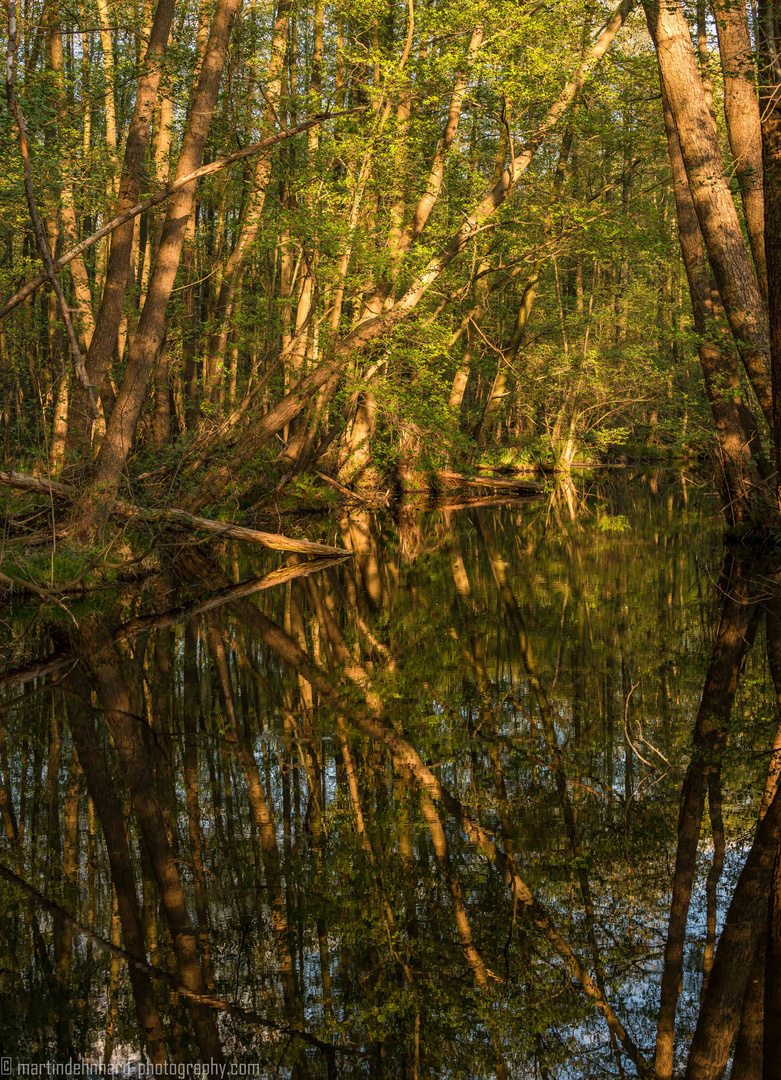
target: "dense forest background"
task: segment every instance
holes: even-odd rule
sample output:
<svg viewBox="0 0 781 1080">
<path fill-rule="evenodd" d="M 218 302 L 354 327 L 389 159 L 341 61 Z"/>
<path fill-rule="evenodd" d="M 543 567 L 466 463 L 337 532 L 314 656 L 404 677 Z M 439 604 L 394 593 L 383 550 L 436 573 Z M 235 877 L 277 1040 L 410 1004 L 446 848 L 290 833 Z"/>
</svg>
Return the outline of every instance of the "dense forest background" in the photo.
<svg viewBox="0 0 781 1080">
<path fill-rule="evenodd" d="M 79 528 L 130 483 L 134 500 L 190 510 L 250 511 L 287 486 L 296 491 L 426 487 L 437 470 L 493 465 L 569 467 L 575 460 L 608 462 L 673 454 L 713 458 L 728 507 L 764 488 L 772 419 L 762 204 L 762 143 L 774 155 L 774 15 L 719 1 L 690 8 L 579 3 L 321 2 L 84 2 L 78 7 L 47 0 L 9 6 L 7 104 L 1 120 L 0 287 L 6 300 L 0 334 L 3 458 L 17 473 L 64 479 L 79 496 Z"/>
</svg>

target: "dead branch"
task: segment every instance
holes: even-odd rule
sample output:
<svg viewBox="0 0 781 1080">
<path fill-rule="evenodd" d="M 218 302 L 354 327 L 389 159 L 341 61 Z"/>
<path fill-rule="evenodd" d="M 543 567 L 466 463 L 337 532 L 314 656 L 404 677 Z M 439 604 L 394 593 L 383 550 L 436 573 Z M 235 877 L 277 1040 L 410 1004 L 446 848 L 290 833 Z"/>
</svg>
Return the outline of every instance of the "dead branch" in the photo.
<svg viewBox="0 0 781 1080">
<path fill-rule="evenodd" d="M 22 490 L 41 494 L 58 496 L 70 499 L 74 496 L 72 489 L 56 482 L 22 473 L 12 470 L 7 471 L 0 471 L 0 484 Z"/>
<path fill-rule="evenodd" d="M 290 538 L 280 534 L 269 533 L 243 526 L 196 516 L 176 508 L 162 509 L 147 509 L 117 500 L 110 506 L 110 511 L 126 518 L 135 518 L 143 521 L 176 524 L 230 538 L 258 544 L 271 549 L 328 557 L 347 557 L 352 553 L 344 549 L 310 541 Z M 80 496 L 72 487 L 13 471 L 0 473 L 0 484 L 43 494 L 51 494 L 74 501 Z"/>
<path fill-rule="evenodd" d="M 344 549 L 309 541 L 290 538 L 280 534 L 272 534 L 242 526 L 196 516 L 176 508 L 153 510 L 132 506 L 117 500 L 111 507 L 113 512 L 125 517 L 138 518 L 145 521 L 182 524 L 196 530 L 201 530 L 225 537 L 255 543 L 271 549 L 323 556 L 347 556 L 352 553 Z"/>
<path fill-rule="evenodd" d="M 543 492 L 543 485 L 535 481 L 521 478 L 505 479 L 486 477 L 467 477 L 455 472 L 441 470 L 436 473 L 437 478 L 449 485 L 455 484 L 471 487 L 494 488 L 492 489 L 538 494 Z"/>
</svg>

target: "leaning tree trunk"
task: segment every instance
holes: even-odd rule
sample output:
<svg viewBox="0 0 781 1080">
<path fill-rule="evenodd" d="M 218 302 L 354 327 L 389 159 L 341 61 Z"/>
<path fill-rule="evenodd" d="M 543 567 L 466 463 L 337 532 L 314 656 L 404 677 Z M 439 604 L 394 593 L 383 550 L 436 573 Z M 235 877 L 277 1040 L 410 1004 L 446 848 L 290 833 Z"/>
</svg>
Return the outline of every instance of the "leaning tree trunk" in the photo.
<svg viewBox="0 0 781 1080">
<path fill-rule="evenodd" d="M 756 269 L 758 281 L 763 297 L 767 299 L 767 271 L 765 251 L 762 148 L 759 104 L 756 87 L 752 45 L 745 2 L 736 3 L 732 0 L 714 0 L 713 5 L 718 31 L 719 47 L 724 83 L 724 105 L 729 140 L 733 158 L 735 173 L 739 182 L 749 242 Z"/>
<path fill-rule="evenodd" d="M 768 279 L 768 298 L 773 401 L 773 428 L 776 434 L 775 450 L 776 458 L 776 502 L 781 511 L 781 72 L 778 58 L 781 39 L 774 16 L 777 8 L 773 0 L 764 0 L 759 6 L 762 31 L 760 41 L 761 68 L 763 77 L 762 88 L 762 148 L 764 173 L 765 227 Z"/>
<path fill-rule="evenodd" d="M 145 303 L 130 349 L 126 373 L 107 427 L 106 435 L 97 460 L 95 474 L 88 493 L 88 505 L 98 498 L 110 501 L 115 498 L 146 395 L 149 376 L 164 338 L 166 325 L 166 309 L 180 261 L 186 228 L 192 209 L 196 185 L 194 181 L 175 192 L 170 199 Z M 177 168 L 177 177 L 187 176 L 200 165 L 215 105 L 233 24 L 240 0 L 218 0 L 189 115 Z"/>
<path fill-rule="evenodd" d="M 158 0 L 145 61 L 145 70 L 138 86 L 134 110 L 128 132 L 115 216 L 136 205 L 138 201 L 151 120 L 161 76 L 161 66 L 173 19 L 175 0 Z M 87 375 L 91 383 L 100 389 L 107 378 L 109 365 L 120 325 L 132 249 L 135 221 L 131 220 L 117 228 L 112 235 L 108 264 L 101 302 L 86 362 Z M 76 386 L 70 416 L 66 446 L 66 460 L 79 460 L 82 464 L 88 460 L 91 442 L 92 416 L 86 391 Z"/>
</svg>

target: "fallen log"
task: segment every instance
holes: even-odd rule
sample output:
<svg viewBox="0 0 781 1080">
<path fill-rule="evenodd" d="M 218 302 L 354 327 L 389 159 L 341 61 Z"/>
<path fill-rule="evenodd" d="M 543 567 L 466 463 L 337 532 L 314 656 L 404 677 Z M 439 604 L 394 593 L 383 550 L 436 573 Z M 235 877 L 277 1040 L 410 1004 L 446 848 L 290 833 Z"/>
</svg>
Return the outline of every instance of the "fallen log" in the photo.
<svg viewBox="0 0 781 1080">
<path fill-rule="evenodd" d="M 176 508 L 158 509 L 147 509 L 117 500 L 110 506 L 110 512 L 126 518 L 133 518 L 145 521 L 176 524 L 230 538 L 257 544 L 272 549 L 328 557 L 345 557 L 353 554 L 349 550 L 311 541 L 295 539 L 234 524 L 200 517 Z M 14 471 L 0 472 L 0 484 L 41 494 L 53 495 L 73 502 L 80 496 L 74 489 L 65 485 Z"/>
<path fill-rule="evenodd" d="M 501 490 L 538 494 L 544 491 L 543 485 L 535 481 L 522 478 L 515 478 L 511 479 L 488 477 L 467 477 L 455 472 L 441 470 L 436 473 L 437 478 L 449 485 L 455 484 L 473 487 L 491 488 Z"/>
<path fill-rule="evenodd" d="M 525 505 L 526 501 L 517 495 L 503 495 L 480 497 L 465 497 L 459 502 L 437 502 L 433 508 L 437 511 L 449 512 L 468 509 L 477 509 L 495 507 L 519 507 Z"/>
<path fill-rule="evenodd" d="M 507 476 L 533 476 L 544 470 L 543 465 L 531 465 L 496 466 L 488 464 L 478 464 L 472 465 L 477 473 L 500 473 Z"/>
<path fill-rule="evenodd" d="M 12 470 L 0 471 L 0 484 L 20 490 L 29 491 L 42 494 L 53 495 L 70 499 L 74 497 L 74 492 L 66 486 L 47 479 L 32 476 Z"/>
<path fill-rule="evenodd" d="M 255 543 L 271 549 L 323 556 L 342 557 L 352 554 L 345 549 L 310 541 L 289 538 L 279 534 L 268 533 L 242 526 L 200 517 L 175 508 L 155 510 L 137 507 L 117 500 L 112 507 L 112 512 L 125 517 L 138 518 L 145 521 L 177 523 L 225 537 Z"/>
</svg>

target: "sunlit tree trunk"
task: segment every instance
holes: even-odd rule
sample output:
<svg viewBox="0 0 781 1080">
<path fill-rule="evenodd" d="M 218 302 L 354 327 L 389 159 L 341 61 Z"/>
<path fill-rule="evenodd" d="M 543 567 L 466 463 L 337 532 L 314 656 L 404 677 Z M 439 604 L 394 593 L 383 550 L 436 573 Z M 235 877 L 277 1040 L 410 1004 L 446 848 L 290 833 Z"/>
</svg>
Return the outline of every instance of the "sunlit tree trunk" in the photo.
<svg viewBox="0 0 781 1080">
<path fill-rule="evenodd" d="M 689 28 L 677 0 L 643 0 L 648 26 L 655 45 L 662 80 L 677 133 L 691 193 L 704 244 L 715 278 L 725 312 L 749 378 L 769 425 L 773 428 L 773 416 L 767 324 L 759 287 L 724 173 L 715 121 L 709 109 L 693 52 Z"/>
<path fill-rule="evenodd" d="M 57 384 L 53 405 L 52 438 L 50 450 L 50 465 L 52 473 L 55 477 L 62 467 L 65 451 L 68 428 L 68 422 L 70 391 L 70 372 L 64 371 Z"/>
<path fill-rule="evenodd" d="M 170 199 L 145 303 L 130 349 L 126 373 L 109 422 L 90 488 L 90 498 L 112 499 L 116 495 L 146 394 L 149 375 L 163 341 L 166 324 L 166 310 L 179 264 L 186 227 L 192 210 L 195 193 L 195 181 L 176 191 Z M 218 0 L 213 19 L 197 86 L 190 110 L 177 168 L 177 176 L 189 175 L 200 164 L 216 101 L 231 33 L 238 6 L 238 0 Z"/>
<path fill-rule="evenodd" d="M 701 339 L 698 349 L 701 368 L 714 420 L 722 458 L 725 513 L 729 522 L 739 523 L 747 516 L 757 496 L 762 492 L 761 479 L 764 472 L 762 448 L 755 419 L 740 395 L 740 380 L 735 362 L 731 354 L 733 346 L 726 334 L 726 327 L 719 325 L 722 310 L 719 297 L 712 285 L 702 246 L 699 226 L 676 131 L 666 92 L 666 82 L 662 76 L 662 103 L 673 182 L 679 238 L 689 289 L 695 328 Z"/>
<path fill-rule="evenodd" d="M 145 69 L 138 85 L 133 115 L 129 125 L 121 177 L 118 184 L 117 213 L 121 213 L 138 202 L 151 121 L 159 84 L 161 67 L 173 18 L 174 0 L 158 0 L 145 61 Z M 107 384 L 108 370 L 120 325 L 131 260 L 134 225 L 131 221 L 112 233 L 110 251 L 101 301 L 90 347 L 85 364 L 90 381 L 102 391 L 105 386 L 111 399 L 114 393 Z M 79 462 L 76 471 L 88 461 L 91 445 L 92 415 L 84 388 L 76 386 L 66 445 L 66 456 Z"/>
<path fill-rule="evenodd" d="M 762 105 L 762 149 L 764 184 L 765 244 L 767 262 L 773 409 L 771 428 L 775 433 L 776 503 L 781 510 L 781 50 L 781 34 L 779 30 L 777 5 L 770 0 L 763 0 L 758 6 L 761 99 Z"/>
<path fill-rule="evenodd" d="M 761 292 L 766 302 L 768 294 L 767 271 L 765 253 L 762 148 L 762 138 L 754 62 L 754 48 L 751 39 L 745 2 L 731 3 L 727 0 L 714 0 L 713 7 L 717 27 L 722 71 L 724 79 L 724 107 L 735 172 L 739 182 L 748 236 Z"/>
</svg>

